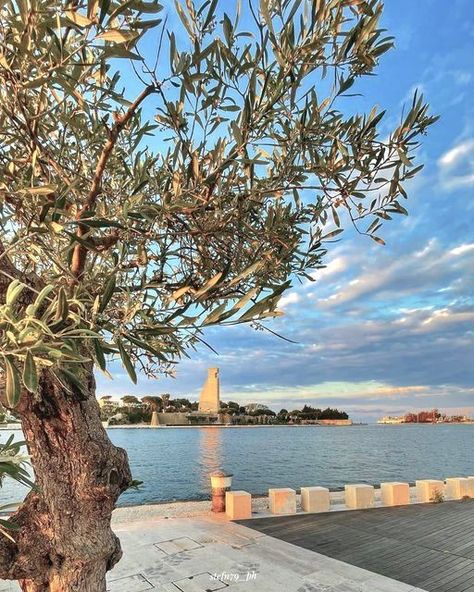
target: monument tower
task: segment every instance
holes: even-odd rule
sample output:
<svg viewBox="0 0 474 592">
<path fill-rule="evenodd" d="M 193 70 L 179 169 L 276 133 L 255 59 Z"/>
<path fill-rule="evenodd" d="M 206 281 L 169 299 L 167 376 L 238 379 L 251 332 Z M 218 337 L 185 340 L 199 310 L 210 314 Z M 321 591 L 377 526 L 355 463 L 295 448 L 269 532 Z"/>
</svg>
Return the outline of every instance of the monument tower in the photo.
<svg viewBox="0 0 474 592">
<path fill-rule="evenodd" d="M 219 373 L 219 368 L 209 368 L 207 378 L 200 395 L 198 411 L 200 412 L 217 414 L 220 410 L 220 396 Z"/>
</svg>

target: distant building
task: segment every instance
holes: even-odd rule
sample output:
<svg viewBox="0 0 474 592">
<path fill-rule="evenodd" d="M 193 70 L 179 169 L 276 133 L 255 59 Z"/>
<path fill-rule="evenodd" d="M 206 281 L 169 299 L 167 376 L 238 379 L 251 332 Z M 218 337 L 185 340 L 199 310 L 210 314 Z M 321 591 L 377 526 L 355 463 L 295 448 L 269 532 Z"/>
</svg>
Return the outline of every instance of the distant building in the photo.
<svg viewBox="0 0 474 592">
<path fill-rule="evenodd" d="M 449 416 L 444 413 L 442 413 L 437 409 L 430 410 L 424 410 L 406 413 L 404 416 L 397 417 L 387 416 L 380 419 L 377 423 L 380 424 L 411 424 L 415 423 L 426 424 L 461 423 L 474 423 L 467 415 L 451 415 Z"/>
<path fill-rule="evenodd" d="M 111 413 L 120 407 L 121 403 L 119 399 L 114 399 L 110 396 L 104 396 L 99 398 L 98 402 L 101 409 L 103 411 L 106 413 Z"/>
<path fill-rule="evenodd" d="M 108 395 L 106 395 L 99 398 L 98 402 L 101 410 L 107 413 L 113 412 L 119 408 L 124 407 L 136 409 L 142 409 L 146 407 L 146 405 L 140 401 L 127 401 L 127 396 L 123 397 L 120 399 L 113 398 Z"/>
<path fill-rule="evenodd" d="M 403 416 L 399 417 L 385 416 L 377 421 L 378 424 L 400 424 L 405 423 L 405 419 Z"/>
</svg>

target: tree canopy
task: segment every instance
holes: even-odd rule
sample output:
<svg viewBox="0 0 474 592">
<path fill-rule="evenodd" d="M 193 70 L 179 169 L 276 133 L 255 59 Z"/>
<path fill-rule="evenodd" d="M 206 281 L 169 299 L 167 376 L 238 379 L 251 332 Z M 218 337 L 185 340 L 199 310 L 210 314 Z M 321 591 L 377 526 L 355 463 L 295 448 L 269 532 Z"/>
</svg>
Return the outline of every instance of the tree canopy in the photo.
<svg viewBox="0 0 474 592">
<path fill-rule="evenodd" d="M 162 401 L 161 397 L 157 396 L 146 396 L 141 399 L 142 403 L 148 406 L 151 410 L 156 412 L 161 410 L 162 406 Z"/>
<path fill-rule="evenodd" d="M 211 2 L 175 4 L 182 28 L 170 27 L 159 3 L 134 0 L 122 3 L 35 0 L 2 3 L 0 37 L 0 248 L 2 284 L 9 287 L 0 309 L 0 340 L 9 406 L 17 404 L 22 388 L 36 392 L 39 371 L 49 366 L 63 383 L 80 385 L 80 368 L 89 358 L 106 373 L 107 356 L 119 357 L 134 382 L 139 368 L 148 375 L 170 371 L 175 360 L 202 338 L 203 326 L 258 321 L 278 314 L 277 301 L 292 279 L 323 265 L 327 242 L 336 238 L 348 221 L 378 242 L 380 225 L 394 214 L 406 214 L 404 182 L 418 172 L 413 156 L 420 136 L 433 121 L 421 96 L 416 96 L 406 114 L 390 133 L 379 134 L 384 111 L 347 115 L 343 106 L 358 78 L 371 75 L 381 56 L 393 45 L 380 27 L 382 4 L 379 0 L 335 1 L 261 0 L 258 7 L 251 2 L 245 18 L 237 7 Z M 121 63 L 131 60 L 143 89 L 132 99 L 121 75 Z M 155 55 L 142 55 L 142 39 L 153 30 L 159 32 Z M 142 117 L 143 104 L 156 113 L 152 122 Z"/>
</svg>

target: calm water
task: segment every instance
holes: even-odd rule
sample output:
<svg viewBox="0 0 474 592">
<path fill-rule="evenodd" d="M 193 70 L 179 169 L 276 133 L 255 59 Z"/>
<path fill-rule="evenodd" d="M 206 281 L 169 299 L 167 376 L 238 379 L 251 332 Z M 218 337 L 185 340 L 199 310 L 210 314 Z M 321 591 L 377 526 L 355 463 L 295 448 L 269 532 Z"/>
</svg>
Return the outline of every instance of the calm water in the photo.
<svg viewBox="0 0 474 592">
<path fill-rule="evenodd" d="M 415 425 L 387 426 L 370 425 L 347 427 L 192 428 L 182 429 L 109 429 L 109 436 L 115 444 L 127 449 L 134 478 L 144 481 L 139 491 L 126 491 L 120 499 L 120 505 L 138 504 L 180 499 L 203 499 L 209 495 L 208 474 L 219 467 L 234 473 L 233 487 L 257 494 L 264 493 L 270 487 L 298 487 L 308 485 L 319 485 L 336 488 L 350 482 L 376 483 L 394 480 L 412 481 L 423 478 L 444 478 L 450 476 L 474 475 L 474 425 Z M 21 499 L 24 488 L 6 482 L 0 493 L 0 504 Z M 0 441 L 5 441 L 8 432 L 0 431 Z"/>
</svg>

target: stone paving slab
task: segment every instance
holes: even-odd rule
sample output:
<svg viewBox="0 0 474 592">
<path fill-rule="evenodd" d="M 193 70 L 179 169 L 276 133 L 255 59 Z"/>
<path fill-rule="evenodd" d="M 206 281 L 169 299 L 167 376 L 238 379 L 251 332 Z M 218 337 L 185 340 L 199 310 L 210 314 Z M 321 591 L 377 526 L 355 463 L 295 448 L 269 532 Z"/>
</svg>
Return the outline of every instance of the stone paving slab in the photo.
<svg viewBox="0 0 474 592">
<path fill-rule="evenodd" d="M 108 592 L 120 592 L 115 587 L 121 578 L 139 573 L 160 592 L 202 592 L 222 590 L 233 592 L 414 592 L 416 588 L 353 566 L 265 535 L 250 528 L 229 522 L 222 518 L 209 515 L 191 519 L 182 518 L 141 522 L 117 527 L 116 532 L 121 538 L 124 549 L 124 559 L 109 575 Z M 155 554 L 158 545 L 163 552 L 163 541 L 170 541 L 174 545 L 176 540 L 186 538 L 200 545 L 193 548 L 187 548 L 171 554 Z M 132 562 L 127 550 L 134 541 L 140 545 L 140 551 Z M 133 586 L 129 592 L 139 592 Z"/>
<path fill-rule="evenodd" d="M 184 551 L 188 551 L 202 547 L 202 545 L 188 537 L 180 537 L 155 543 L 154 542 L 154 546 L 158 549 L 162 551 L 167 555 L 173 555 Z"/>
<path fill-rule="evenodd" d="M 128 576 L 115 580 L 113 584 L 113 592 L 128 592 L 133 590 L 135 592 L 143 592 L 147 590 L 151 590 L 155 588 L 144 576 L 140 574 Z"/>
</svg>

